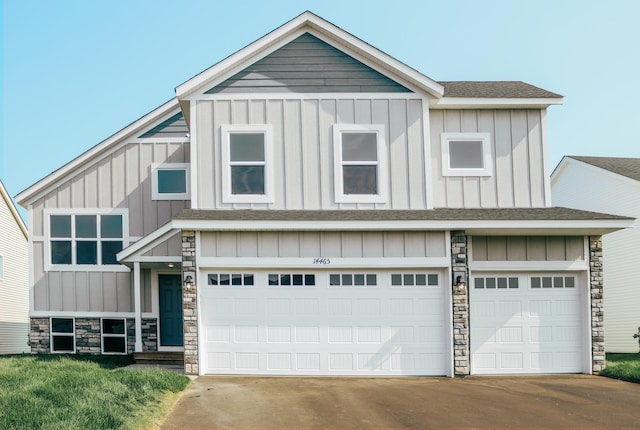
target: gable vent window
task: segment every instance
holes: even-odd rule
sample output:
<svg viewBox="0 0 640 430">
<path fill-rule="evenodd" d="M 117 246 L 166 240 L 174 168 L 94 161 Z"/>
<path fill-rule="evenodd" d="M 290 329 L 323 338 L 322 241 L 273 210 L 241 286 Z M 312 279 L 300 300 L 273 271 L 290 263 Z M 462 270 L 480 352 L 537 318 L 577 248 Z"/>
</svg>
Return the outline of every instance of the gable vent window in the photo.
<svg viewBox="0 0 640 430">
<path fill-rule="evenodd" d="M 492 176 L 491 148 L 490 137 L 488 133 L 441 133 L 442 171 L 443 176 Z"/>
<path fill-rule="evenodd" d="M 50 257 L 50 265 L 83 266 L 118 265 L 116 254 L 122 250 L 124 245 L 124 227 L 122 214 L 50 214 L 49 219 Z"/>
<path fill-rule="evenodd" d="M 223 125 L 222 133 L 223 178 L 222 182 L 223 192 L 223 201 L 245 203 L 273 202 L 273 190 L 271 125 Z"/>
<path fill-rule="evenodd" d="M 334 129 L 334 164 L 335 198 L 336 202 L 383 202 L 385 197 L 386 171 L 386 157 L 384 133 L 384 127 L 380 125 L 357 125 L 335 124 Z"/>
<path fill-rule="evenodd" d="M 189 185 L 189 163 L 164 163 L 162 164 L 156 164 L 152 165 L 152 200 L 187 200 L 190 198 Z"/>
</svg>

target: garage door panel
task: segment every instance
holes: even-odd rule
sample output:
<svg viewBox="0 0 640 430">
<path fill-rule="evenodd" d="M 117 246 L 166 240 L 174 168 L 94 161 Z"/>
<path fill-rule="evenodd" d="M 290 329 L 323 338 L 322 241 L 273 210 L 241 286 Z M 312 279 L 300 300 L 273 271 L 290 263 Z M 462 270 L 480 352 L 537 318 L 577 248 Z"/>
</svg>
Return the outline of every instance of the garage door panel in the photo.
<svg viewBox="0 0 640 430">
<path fill-rule="evenodd" d="M 470 290 L 471 361 L 472 373 L 481 374 L 522 373 L 562 373 L 582 371 L 583 343 L 583 327 L 581 311 L 582 293 L 578 275 L 534 275 L 520 274 L 513 285 L 517 287 L 502 290 L 485 288 L 486 285 L 498 285 L 497 281 L 476 280 L 470 284 L 475 287 Z M 498 280 L 508 278 L 502 274 L 486 274 L 479 277 Z M 510 274 L 508 279 L 513 279 L 514 275 Z"/>
<path fill-rule="evenodd" d="M 445 307 L 442 289 L 435 285 L 420 287 L 389 286 L 389 275 L 384 273 L 343 276 L 334 272 L 334 282 L 341 283 L 377 284 L 356 286 L 328 285 L 329 276 L 314 274 L 314 286 L 261 286 L 260 279 L 267 279 L 271 282 L 294 282 L 296 275 L 267 276 L 258 272 L 253 275 L 254 286 L 238 288 L 216 286 L 202 289 L 202 320 L 205 326 L 204 367 L 206 373 L 302 375 L 440 375 L 446 374 L 446 359 L 449 351 L 445 337 L 444 311 Z M 427 282 L 427 275 L 413 275 L 402 278 L 407 282 Z M 444 278 L 433 275 L 431 281 Z"/>
</svg>

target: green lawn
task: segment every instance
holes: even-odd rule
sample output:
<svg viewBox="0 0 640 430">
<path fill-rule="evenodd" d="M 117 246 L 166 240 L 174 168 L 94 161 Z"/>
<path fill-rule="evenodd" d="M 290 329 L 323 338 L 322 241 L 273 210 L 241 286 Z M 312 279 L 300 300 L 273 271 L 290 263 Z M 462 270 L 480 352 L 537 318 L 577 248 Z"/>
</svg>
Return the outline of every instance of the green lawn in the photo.
<svg viewBox="0 0 640 430">
<path fill-rule="evenodd" d="M 0 357 L 0 429 L 142 429 L 153 428 L 165 415 L 173 404 L 179 392 L 185 389 L 189 382 L 189 378 L 169 371 L 157 369 L 125 370 L 117 368 L 130 363 L 130 357 L 120 357 L 38 355 Z"/>
<path fill-rule="evenodd" d="M 599 375 L 631 382 L 640 383 L 640 353 L 618 354 L 607 353 L 606 356 L 606 368 Z"/>
</svg>

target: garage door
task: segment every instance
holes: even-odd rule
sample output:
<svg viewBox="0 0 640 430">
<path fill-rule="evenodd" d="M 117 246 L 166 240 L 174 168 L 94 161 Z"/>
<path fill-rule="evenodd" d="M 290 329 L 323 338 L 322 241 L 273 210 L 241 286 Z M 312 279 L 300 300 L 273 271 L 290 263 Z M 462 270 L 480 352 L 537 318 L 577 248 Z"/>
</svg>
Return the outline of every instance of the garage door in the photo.
<svg viewBox="0 0 640 430">
<path fill-rule="evenodd" d="M 584 317 L 583 292 L 579 274 L 530 274 L 526 275 L 506 274 L 484 274 L 472 277 L 470 296 L 471 356 L 471 372 L 475 374 L 544 373 L 577 373 L 583 371 L 584 344 L 583 323 Z"/>
<path fill-rule="evenodd" d="M 443 273 L 408 270 L 394 272 L 343 271 L 339 272 L 295 272 L 284 270 L 245 272 L 209 272 L 204 275 L 208 285 L 201 287 L 201 314 L 204 372 L 208 374 L 334 375 L 445 375 L 450 352 L 445 334 L 445 306 L 443 296 Z"/>
</svg>

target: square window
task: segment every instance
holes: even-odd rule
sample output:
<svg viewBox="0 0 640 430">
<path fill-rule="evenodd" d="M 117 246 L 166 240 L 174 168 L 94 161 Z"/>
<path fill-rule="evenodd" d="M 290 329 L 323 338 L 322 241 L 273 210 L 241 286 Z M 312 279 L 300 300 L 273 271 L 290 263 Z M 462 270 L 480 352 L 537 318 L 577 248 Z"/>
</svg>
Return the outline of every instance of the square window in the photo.
<svg viewBox="0 0 640 430">
<path fill-rule="evenodd" d="M 509 278 L 509 284 L 508 288 L 513 289 L 517 289 L 518 287 L 518 278 L 516 277 L 511 277 L 513 278 Z"/>
<path fill-rule="evenodd" d="M 126 339 L 123 337 L 103 337 L 103 353 L 108 354 L 126 354 Z"/>
<path fill-rule="evenodd" d="M 329 279 L 330 285 L 333 286 L 340 286 L 341 284 L 341 279 L 339 274 L 330 274 Z"/>
<path fill-rule="evenodd" d="M 230 285 L 230 278 L 228 274 L 219 274 L 219 285 Z"/>
<path fill-rule="evenodd" d="M 486 278 L 485 280 L 486 288 L 489 289 L 495 289 L 496 287 L 496 279 L 494 278 Z"/>
<path fill-rule="evenodd" d="M 125 319 L 102 319 L 102 329 L 104 334 L 125 334 Z"/>
<path fill-rule="evenodd" d="M 65 265 L 72 264 L 72 245 L 71 241 L 51 241 L 51 263 L 55 265 L 56 264 L 63 264 Z"/>
<path fill-rule="evenodd" d="M 100 238 L 123 238 L 123 233 L 122 228 L 123 222 L 122 215 L 101 215 L 101 231 Z"/>
<path fill-rule="evenodd" d="M 310 286 L 315 286 L 315 275 L 311 274 L 306 274 L 305 277 L 305 285 Z"/>
<path fill-rule="evenodd" d="M 152 200 L 190 200 L 189 183 L 189 163 L 156 163 L 152 165 Z"/>
<path fill-rule="evenodd" d="M 474 283 L 474 288 L 477 289 L 484 289 L 484 278 L 475 278 Z"/>
<path fill-rule="evenodd" d="M 428 277 L 428 285 L 431 286 L 438 286 L 439 284 L 439 279 L 437 274 L 429 274 Z"/>
<path fill-rule="evenodd" d="M 268 277 L 268 281 L 269 285 L 279 285 L 279 275 L 277 274 L 269 274 Z"/>
<path fill-rule="evenodd" d="M 403 277 L 403 284 L 406 286 L 413 286 L 414 284 L 414 275 L 412 274 L 404 274 Z"/>
<path fill-rule="evenodd" d="M 491 176 L 493 169 L 491 159 L 491 141 L 489 133 L 441 133 L 441 140 L 442 172 L 443 176 Z"/>
<path fill-rule="evenodd" d="M 349 286 L 353 285 L 353 279 L 351 274 L 343 274 L 342 277 L 342 283 L 341 285 L 345 286 Z"/>
<path fill-rule="evenodd" d="M 293 285 L 298 286 L 302 286 L 303 284 L 303 275 L 299 274 L 294 274 L 293 277 Z"/>
<path fill-rule="evenodd" d="M 564 278 L 565 282 L 565 288 L 574 288 L 575 286 L 575 278 L 573 277 L 566 277 Z"/>
<path fill-rule="evenodd" d="M 399 274 L 392 274 L 391 277 L 391 284 L 394 286 L 401 286 L 402 284 L 402 276 Z"/>
<path fill-rule="evenodd" d="M 363 274 L 355 274 L 354 277 L 354 285 L 359 286 L 364 286 L 365 284 L 365 275 Z"/>
<path fill-rule="evenodd" d="M 73 353 L 75 345 L 74 344 L 74 340 L 75 340 L 73 336 L 60 336 L 52 335 L 52 352 L 66 352 Z"/>
<path fill-rule="evenodd" d="M 272 126 L 266 125 L 221 125 L 222 137 L 222 152 L 223 202 L 255 203 L 272 202 L 273 179 L 272 156 Z"/>
<path fill-rule="evenodd" d="M 254 275 L 244 275 L 244 279 L 243 281 L 245 286 L 253 286 L 254 284 Z"/>
<path fill-rule="evenodd" d="M 419 286 L 426 286 L 427 284 L 427 276 L 424 274 L 416 274 L 416 285 Z"/>
<path fill-rule="evenodd" d="M 75 348 L 74 323 L 74 318 L 51 318 L 51 352 L 58 353 L 75 353 Z"/>
<path fill-rule="evenodd" d="M 335 198 L 336 202 L 384 202 L 385 196 L 384 188 L 386 175 L 386 152 L 384 134 L 384 127 L 380 125 L 359 125 L 335 124 L 333 132 L 334 136 L 334 166 Z"/>
<path fill-rule="evenodd" d="M 242 284 L 243 276 L 240 274 L 232 274 L 231 277 L 231 283 L 232 285 L 241 286 Z"/>
<path fill-rule="evenodd" d="M 373 274 L 367 274 L 366 277 L 366 285 L 369 286 L 373 286 L 377 285 L 377 275 Z"/>
<path fill-rule="evenodd" d="M 77 259 L 76 263 L 80 265 L 93 265 L 97 264 L 97 241 L 78 241 L 76 244 L 76 259 Z"/>
<path fill-rule="evenodd" d="M 51 237 L 58 238 L 71 238 L 71 215 L 50 215 L 50 233 Z"/>
<path fill-rule="evenodd" d="M 106 265 L 115 264 L 119 264 L 115 255 L 123 249 L 123 245 L 122 241 L 104 241 L 101 243 L 102 257 L 102 264 Z"/>
<path fill-rule="evenodd" d="M 505 289 L 506 289 L 508 285 L 508 281 L 507 278 L 504 278 L 500 277 L 502 278 L 497 278 L 497 284 L 498 288 Z"/>
<path fill-rule="evenodd" d="M 208 285 L 218 285 L 218 274 L 209 274 L 208 277 Z"/>
<path fill-rule="evenodd" d="M 541 278 L 539 277 L 532 277 L 531 280 L 531 288 L 541 288 Z"/>
<path fill-rule="evenodd" d="M 96 215 L 76 215 L 75 218 L 75 237 L 80 238 L 97 238 L 97 230 Z"/>
</svg>

